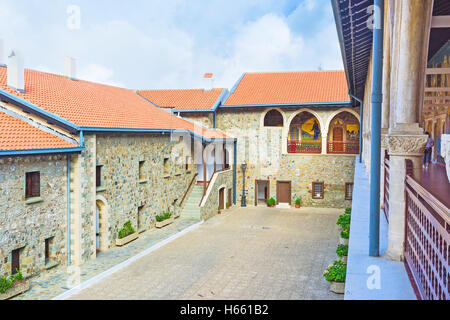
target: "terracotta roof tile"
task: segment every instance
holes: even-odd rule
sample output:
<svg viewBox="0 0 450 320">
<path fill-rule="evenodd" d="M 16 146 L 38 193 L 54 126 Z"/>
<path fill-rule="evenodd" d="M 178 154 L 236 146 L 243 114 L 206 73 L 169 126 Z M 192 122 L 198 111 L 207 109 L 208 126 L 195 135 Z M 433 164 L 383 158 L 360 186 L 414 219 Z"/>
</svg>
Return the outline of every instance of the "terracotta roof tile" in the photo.
<svg viewBox="0 0 450 320">
<path fill-rule="evenodd" d="M 141 129 L 171 129 L 170 113 L 154 106 L 132 90 L 111 86 L 80 80 L 71 80 L 59 75 L 25 69 L 25 93 L 19 93 L 6 87 L 6 77 L 7 71 L 6 67 L 0 67 L 0 88 L 33 104 L 45 110 L 61 117 L 81 127 L 112 128 Z M 181 129 L 193 131 L 194 124 L 181 118 L 173 117 L 173 129 Z M 207 130 L 203 132 L 207 138 L 224 137 L 222 133 Z"/>
<path fill-rule="evenodd" d="M 62 139 L 50 133 L 45 132 L 21 120 L 0 111 L 0 150 L 24 150 L 43 149 L 66 148 L 72 148 L 77 146 Z"/>
<path fill-rule="evenodd" d="M 202 89 L 176 89 L 172 90 L 143 90 L 138 92 L 140 94 L 160 107 L 165 108 L 173 108 L 179 110 L 207 110 L 211 109 L 215 104 L 225 89 L 213 89 L 210 91 L 205 91 Z"/>
<path fill-rule="evenodd" d="M 311 103 L 330 102 L 339 102 L 350 101 L 345 73 L 344 71 L 315 71 L 311 72 L 289 72 L 267 73 L 246 73 L 237 86 L 235 90 L 228 98 L 224 105 L 254 105 L 277 104 Z"/>
</svg>

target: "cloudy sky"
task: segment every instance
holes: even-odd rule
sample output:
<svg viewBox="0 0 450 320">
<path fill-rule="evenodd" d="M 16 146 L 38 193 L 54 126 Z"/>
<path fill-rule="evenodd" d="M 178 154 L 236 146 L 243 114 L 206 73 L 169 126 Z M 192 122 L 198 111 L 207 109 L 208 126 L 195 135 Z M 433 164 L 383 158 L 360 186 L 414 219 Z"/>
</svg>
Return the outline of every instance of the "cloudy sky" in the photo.
<svg viewBox="0 0 450 320">
<path fill-rule="evenodd" d="M 24 59 L 25 67 L 55 73 L 62 73 L 63 56 L 71 56 L 77 59 L 78 78 L 136 89 L 165 88 L 196 88 L 202 86 L 202 75 L 207 72 L 214 72 L 215 82 L 213 86 L 231 88 L 243 72 L 268 71 L 338 69 L 343 69 L 330 0 L 135 0 L 131 1 L 111 0 L 0 0 L 0 36 L 5 42 L 5 55 L 13 49 L 18 50 Z"/>
</svg>

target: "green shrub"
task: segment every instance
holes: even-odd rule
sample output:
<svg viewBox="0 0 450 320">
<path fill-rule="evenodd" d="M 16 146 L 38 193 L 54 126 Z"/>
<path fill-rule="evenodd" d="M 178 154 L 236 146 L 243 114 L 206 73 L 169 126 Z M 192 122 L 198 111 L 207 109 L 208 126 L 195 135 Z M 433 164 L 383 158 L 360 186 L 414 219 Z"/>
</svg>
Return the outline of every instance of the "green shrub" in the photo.
<svg viewBox="0 0 450 320">
<path fill-rule="evenodd" d="M 11 288 L 13 282 L 12 280 L 7 278 L 6 276 L 2 276 L 1 278 L 0 276 L 0 294 L 4 293 L 10 288 Z"/>
<path fill-rule="evenodd" d="M 340 226 L 344 229 L 348 228 L 350 227 L 351 215 L 345 214 L 341 215 L 340 215 L 336 224 Z"/>
<path fill-rule="evenodd" d="M 345 214 L 346 214 L 350 215 L 351 213 L 352 208 L 351 207 L 347 207 L 345 210 Z"/>
<path fill-rule="evenodd" d="M 136 232 L 132 226 L 130 221 L 127 221 L 124 225 L 122 229 L 119 230 L 118 234 L 118 238 L 121 239 L 127 237 L 127 236 L 132 234 Z"/>
<path fill-rule="evenodd" d="M 157 222 L 161 222 L 168 219 L 172 216 L 172 213 L 170 212 L 165 212 L 161 214 L 156 216 L 156 220 Z"/>
<path fill-rule="evenodd" d="M 341 238 L 345 239 L 349 239 L 349 235 L 350 229 L 348 228 L 344 228 L 346 229 L 343 229 L 341 233 L 340 232 Z"/>
<path fill-rule="evenodd" d="M 346 264 L 339 260 L 338 260 L 334 262 L 334 264 L 328 266 L 328 268 L 324 271 L 323 275 L 327 281 L 332 282 L 330 281 L 339 282 L 345 282 L 346 278 Z"/>
<path fill-rule="evenodd" d="M 13 282 L 18 281 L 23 281 L 24 279 L 24 278 L 20 269 L 18 271 L 16 268 L 16 274 L 11 276 L 11 279 Z"/>
<path fill-rule="evenodd" d="M 227 201 L 226 206 L 226 207 L 230 207 L 230 205 Z"/>
<path fill-rule="evenodd" d="M 295 205 L 300 205 L 301 203 L 301 199 L 299 198 L 297 198 L 295 202 L 297 204 Z"/>
<path fill-rule="evenodd" d="M 337 248 L 336 252 L 338 256 L 339 257 L 348 256 L 348 245 L 339 245 Z"/>
<path fill-rule="evenodd" d="M 218 211 L 222 210 L 221 209 L 220 204 L 218 207 Z"/>
<path fill-rule="evenodd" d="M 270 207 L 271 206 L 275 205 L 276 201 L 273 197 L 269 199 L 268 198 L 267 203 Z"/>
</svg>

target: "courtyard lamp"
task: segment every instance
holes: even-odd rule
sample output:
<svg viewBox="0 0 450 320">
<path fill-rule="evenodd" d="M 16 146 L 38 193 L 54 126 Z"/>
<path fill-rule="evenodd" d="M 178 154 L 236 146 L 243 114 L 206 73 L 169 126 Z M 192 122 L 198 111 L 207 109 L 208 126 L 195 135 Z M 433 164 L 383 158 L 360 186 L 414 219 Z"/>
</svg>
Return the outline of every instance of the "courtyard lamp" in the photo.
<svg viewBox="0 0 450 320">
<path fill-rule="evenodd" d="M 243 185 L 242 194 L 241 207 L 246 207 L 246 203 L 245 186 L 245 174 L 247 167 L 247 165 L 245 161 L 244 161 L 241 166 L 241 169 L 243 173 Z"/>
</svg>

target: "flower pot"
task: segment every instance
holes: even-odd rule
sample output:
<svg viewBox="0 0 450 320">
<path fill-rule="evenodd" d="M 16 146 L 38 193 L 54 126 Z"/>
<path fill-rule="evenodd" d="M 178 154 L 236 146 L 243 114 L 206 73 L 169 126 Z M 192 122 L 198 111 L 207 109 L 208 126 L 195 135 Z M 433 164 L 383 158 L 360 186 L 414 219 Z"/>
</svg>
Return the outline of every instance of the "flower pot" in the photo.
<svg viewBox="0 0 450 320">
<path fill-rule="evenodd" d="M 1 294 L 0 295 L 0 300 L 6 300 L 16 296 L 29 290 L 30 288 L 30 282 L 27 280 L 22 280 L 24 281 L 16 282 L 14 283 L 11 288 L 8 289 L 5 293 Z"/>
<path fill-rule="evenodd" d="M 273 208 L 275 207 L 275 205 L 271 205 L 268 207 Z"/>
<path fill-rule="evenodd" d="M 295 208 L 300 208 L 300 206 L 301 205 L 297 204 L 296 203 Z"/>
<path fill-rule="evenodd" d="M 138 238 L 139 237 L 139 233 L 137 232 L 134 233 L 129 235 L 121 239 L 117 238 L 116 241 L 116 245 L 118 246 L 122 246 Z"/>
<path fill-rule="evenodd" d="M 232 207 L 229 206 L 225 208 L 227 209 L 228 210 Z"/>
<path fill-rule="evenodd" d="M 156 228 L 162 228 L 172 223 L 173 223 L 174 219 L 174 217 L 171 217 L 171 218 L 158 222 L 157 220 L 156 224 Z"/>
<path fill-rule="evenodd" d="M 218 211 L 218 214 L 221 214 L 221 211 Z"/>
<path fill-rule="evenodd" d="M 345 239 L 341 237 L 340 238 L 340 244 L 343 245 L 348 245 L 349 243 L 349 239 Z"/>
<path fill-rule="evenodd" d="M 331 281 L 330 284 L 330 291 L 339 294 L 344 294 L 345 292 L 345 282 L 337 282 Z"/>
<path fill-rule="evenodd" d="M 339 261 L 340 260 L 346 264 L 347 264 L 347 258 L 349 257 L 345 256 L 341 256 L 343 257 L 339 257 Z"/>
</svg>

